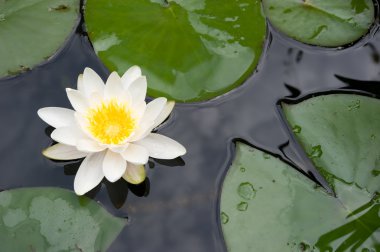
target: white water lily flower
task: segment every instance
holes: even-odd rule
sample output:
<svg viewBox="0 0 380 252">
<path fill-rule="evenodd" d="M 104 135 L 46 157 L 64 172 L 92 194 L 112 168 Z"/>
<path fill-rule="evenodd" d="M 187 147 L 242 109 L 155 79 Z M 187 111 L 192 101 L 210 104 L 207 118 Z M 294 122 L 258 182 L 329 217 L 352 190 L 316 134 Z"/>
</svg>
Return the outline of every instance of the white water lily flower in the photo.
<svg viewBox="0 0 380 252">
<path fill-rule="evenodd" d="M 55 128 L 50 137 L 59 143 L 44 150 L 43 154 L 50 159 L 61 160 L 71 160 L 85 157 L 75 177 L 74 184 L 74 190 L 79 195 L 83 195 L 98 185 L 104 177 L 111 182 L 115 182 L 122 177 L 130 183 L 138 184 L 144 181 L 146 175 L 144 166 L 148 161 L 149 156 L 160 159 L 172 159 L 185 154 L 186 150 L 181 144 L 165 136 L 150 132 L 163 122 L 170 115 L 175 103 L 164 98 L 158 98 L 146 104 L 145 99 L 147 88 L 146 77 L 141 75 L 141 69 L 134 65 L 121 77 L 115 72 L 111 73 L 106 83 L 90 68 L 86 68 L 83 74 L 78 77 L 77 90 L 66 89 L 68 98 L 74 110 L 64 108 L 52 107 L 43 108 L 38 111 L 40 118 Z"/>
</svg>

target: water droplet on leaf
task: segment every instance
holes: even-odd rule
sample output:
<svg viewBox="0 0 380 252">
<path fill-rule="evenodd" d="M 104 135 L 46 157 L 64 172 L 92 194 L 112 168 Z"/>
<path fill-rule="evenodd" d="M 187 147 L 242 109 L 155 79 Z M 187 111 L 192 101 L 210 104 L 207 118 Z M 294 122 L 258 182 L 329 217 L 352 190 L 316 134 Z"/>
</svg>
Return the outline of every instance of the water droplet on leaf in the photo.
<svg viewBox="0 0 380 252">
<path fill-rule="evenodd" d="M 229 220 L 229 216 L 225 213 L 223 211 L 221 214 L 221 218 L 222 224 L 227 224 Z"/>
<path fill-rule="evenodd" d="M 68 11 L 70 7 L 68 5 L 62 4 L 54 7 L 50 7 L 49 10 L 50 11 Z"/>
<path fill-rule="evenodd" d="M 380 170 L 379 170 L 373 169 L 375 170 L 371 170 L 373 171 L 371 172 L 373 176 L 377 177 L 378 176 L 380 175 Z"/>
<path fill-rule="evenodd" d="M 302 129 L 299 125 L 294 125 L 294 127 L 292 129 L 293 133 L 297 134 L 301 133 Z"/>
<path fill-rule="evenodd" d="M 308 156 L 311 158 L 320 158 L 322 156 L 323 152 L 321 146 L 322 145 L 315 145 L 317 146 L 313 146 L 311 152 Z"/>
<path fill-rule="evenodd" d="M 348 110 L 350 111 L 355 110 L 360 108 L 360 100 L 354 100 L 356 101 L 352 101 L 352 104 L 348 106 Z"/>
<path fill-rule="evenodd" d="M 271 156 L 267 153 L 264 153 L 263 155 L 264 159 L 270 159 Z"/>
<path fill-rule="evenodd" d="M 239 196 L 243 198 L 243 199 L 250 200 L 254 198 L 256 193 L 256 192 L 252 184 L 248 182 L 243 182 L 245 183 L 241 183 L 238 188 L 238 192 Z"/>
<path fill-rule="evenodd" d="M 246 211 L 248 207 L 248 203 L 246 202 L 240 202 L 237 206 L 237 210 L 242 211 Z"/>
</svg>

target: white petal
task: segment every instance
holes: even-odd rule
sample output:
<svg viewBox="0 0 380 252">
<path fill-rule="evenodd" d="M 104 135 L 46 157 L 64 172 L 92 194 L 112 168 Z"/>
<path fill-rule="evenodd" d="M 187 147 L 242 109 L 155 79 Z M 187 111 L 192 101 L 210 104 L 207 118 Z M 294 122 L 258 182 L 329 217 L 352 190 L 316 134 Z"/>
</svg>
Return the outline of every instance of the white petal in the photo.
<svg viewBox="0 0 380 252">
<path fill-rule="evenodd" d="M 133 137 L 131 137 L 130 141 L 136 141 L 146 136 L 153 130 L 155 123 L 155 119 L 159 116 L 161 112 L 164 108 L 166 103 L 166 98 L 161 97 L 154 100 L 144 107 L 144 102 L 140 103 L 142 107 L 135 106 L 134 111 L 139 111 L 140 114 L 143 110 L 144 112 L 142 117 L 138 122 L 138 127 Z"/>
<path fill-rule="evenodd" d="M 125 90 L 127 90 L 132 82 L 136 80 L 136 79 L 142 75 L 140 67 L 136 66 L 132 66 L 126 71 L 122 77 L 123 86 Z"/>
<path fill-rule="evenodd" d="M 150 156 L 154 158 L 163 159 L 173 159 L 186 153 L 186 149 L 180 144 L 174 140 L 165 136 L 159 134 L 153 133 L 151 133 L 146 137 L 140 140 L 135 143 L 144 147 L 148 150 Z"/>
<path fill-rule="evenodd" d="M 90 95 L 94 92 L 103 93 L 104 91 L 105 86 L 103 81 L 95 71 L 90 68 L 85 68 L 83 75 L 83 86 L 86 97 L 90 97 Z"/>
<path fill-rule="evenodd" d="M 139 141 L 139 140 L 144 138 L 148 135 L 150 134 L 153 129 L 154 121 L 145 121 L 147 120 L 140 122 L 139 126 L 132 136 L 130 138 L 128 141 L 131 142 Z"/>
<path fill-rule="evenodd" d="M 146 173 L 144 165 L 137 165 L 130 163 L 128 163 L 127 168 L 123 176 L 124 179 L 128 182 L 132 184 L 138 184 L 142 183 L 145 179 L 146 177 Z"/>
<path fill-rule="evenodd" d="M 147 89 L 147 81 L 145 76 L 140 76 L 142 77 L 138 77 L 135 81 L 134 80 L 131 84 L 128 89 L 132 97 L 133 104 L 138 104 L 142 101 L 145 100 Z"/>
<path fill-rule="evenodd" d="M 132 102 L 132 97 L 128 90 L 122 90 L 122 92 L 114 96 L 112 96 L 118 100 L 118 102 L 120 102 L 129 106 L 131 106 Z M 113 97 L 104 97 L 109 99 Z"/>
<path fill-rule="evenodd" d="M 38 110 L 38 114 L 40 118 L 48 124 L 55 128 L 64 127 L 69 126 L 75 123 L 74 112 L 74 111 L 69 109 L 56 107 L 45 107 L 47 108 L 42 108 Z"/>
<path fill-rule="evenodd" d="M 97 142 L 98 141 L 91 133 L 88 128 L 89 128 L 89 124 L 88 119 L 87 119 L 83 116 L 80 114 L 76 112 L 75 114 L 74 112 L 74 116 L 77 123 L 78 126 L 79 124 L 79 128 L 83 134 L 85 136 L 89 139 L 90 139 Z"/>
<path fill-rule="evenodd" d="M 166 105 L 167 99 L 163 97 L 161 97 L 156 99 L 155 99 L 147 104 L 145 113 L 142 120 L 147 120 L 154 121 L 154 123 L 156 119 L 160 114 Z"/>
<path fill-rule="evenodd" d="M 145 101 L 143 101 L 138 104 L 134 104 L 132 110 L 136 119 L 137 119 L 137 123 L 139 124 L 139 123 L 143 117 L 145 113 L 146 109 L 147 106 Z"/>
<path fill-rule="evenodd" d="M 106 147 L 99 144 L 95 141 L 91 139 L 81 139 L 77 140 L 76 146 L 79 151 L 90 152 L 99 152 L 105 149 L 106 149 Z"/>
<path fill-rule="evenodd" d="M 124 145 L 119 146 L 121 145 L 109 146 L 107 147 L 114 152 L 121 153 L 124 151 L 125 151 L 129 144 L 127 143 Z"/>
<path fill-rule="evenodd" d="M 59 160 L 70 160 L 82 158 L 88 155 L 88 153 L 84 152 L 78 151 L 76 147 L 67 145 L 61 144 L 58 143 L 44 150 L 43 150 L 42 154 L 46 157 L 50 159 Z"/>
<path fill-rule="evenodd" d="M 125 151 L 121 153 L 122 157 L 129 162 L 131 162 L 137 164 L 145 164 L 148 162 L 149 154 L 146 148 L 143 147 L 135 144 L 130 143 L 128 147 Z"/>
<path fill-rule="evenodd" d="M 81 92 L 68 88 L 66 90 L 68 98 L 73 108 L 80 113 L 85 113 L 88 108 L 88 104 L 87 99 L 83 96 Z"/>
<path fill-rule="evenodd" d="M 106 99 L 116 98 L 123 94 L 124 90 L 123 86 L 121 79 L 117 73 L 116 72 L 112 72 L 110 76 L 108 77 L 105 88 L 105 93 L 104 95 Z"/>
<path fill-rule="evenodd" d="M 81 92 L 82 93 L 84 93 L 83 77 L 83 74 L 81 74 L 78 76 L 77 83 L 77 90 Z"/>
<path fill-rule="evenodd" d="M 88 131 L 89 124 L 88 119 L 87 119 L 79 113 L 77 112 L 75 112 L 74 115 L 76 122 L 79 126 L 80 128 L 84 133 L 86 135 L 90 138 L 93 138 L 91 134 Z"/>
<path fill-rule="evenodd" d="M 174 107 L 175 103 L 174 101 L 171 101 L 167 102 L 164 108 L 155 120 L 153 127 L 155 128 L 164 122 L 168 117 L 171 113 Z"/>
<path fill-rule="evenodd" d="M 120 154 L 108 150 L 103 161 L 103 173 L 107 179 L 111 182 L 114 182 L 120 179 L 126 171 L 127 163 L 122 157 Z"/>
<path fill-rule="evenodd" d="M 78 140 L 84 137 L 85 137 L 81 130 L 75 126 L 70 126 L 72 127 L 64 127 L 55 129 L 52 133 L 51 136 L 52 139 L 60 143 L 67 144 L 65 145 L 75 146 Z"/>
<path fill-rule="evenodd" d="M 100 106 L 103 101 L 103 94 L 98 92 L 93 92 L 88 99 L 89 103 L 91 107 L 92 108 Z"/>
<path fill-rule="evenodd" d="M 100 152 L 102 153 L 97 153 L 88 155 L 84 160 L 80 166 L 74 180 L 74 190 L 78 195 L 82 195 L 93 189 L 95 187 L 101 182 L 104 176 L 102 171 L 103 163 L 104 156 L 105 152 Z"/>
</svg>

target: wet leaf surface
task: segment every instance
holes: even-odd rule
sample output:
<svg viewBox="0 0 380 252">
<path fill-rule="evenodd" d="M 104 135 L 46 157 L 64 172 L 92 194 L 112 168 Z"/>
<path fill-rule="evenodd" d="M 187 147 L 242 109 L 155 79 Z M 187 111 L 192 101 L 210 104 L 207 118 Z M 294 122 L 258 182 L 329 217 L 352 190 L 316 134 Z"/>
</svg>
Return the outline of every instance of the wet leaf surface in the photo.
<svg viewBox="0 0 380 252">
<path fill-rule="evenodd" d="M 283 109 L 287 119 L 292 127 L 298 124 L 302 131 L 296 137 L 319 171 L 330 183 L 330 185 L 333 189 L 337 180 L 341 180 L 348 184 L 355 183 L 361 188 L 365 188 L 371 193 L 379 191 L 380 185 L 380 177 L 373 176 L 370 174 L 380 166 L 380 100 L 359 95 L 337 94 L 330 94 L 332 95 L 319 96 L 302 102 L 296 105 L 287 105 L 283 104 Z"/>
<path fill-rule="evenodd" d="M 336 197 L 329 194 L 307 177 L 279 159 L 241 143 L 237 143 L 237 151 L 235 159 L 225 179 L 221 199 L 221 220 L 228 251 L 378 251 L 380 247 L 380 193 L 380 178 L 375 173 L 380 155 L 379 142 L 372 138 L 380 133 L 380 100 L 357 95 L 338 94 L 315 97 L 295 105 L 283 105 L 286 116 L 292 129 L 297 124 L 302 130 L 295 134 L 313 162 L 334 189 Z M 255 197 L 249 200 L 240 193 L 242 183 L 251 185 L 255 192 Z M 248 204 L 242 212 L 242 200 Z"/>
<path fill-rule="evenodd" d="M 116 238 L 126 224 L 126 220 L 114 217 L 93 201 L 85 197 L 78 197 L 72 192 L 58 188 L 27 188 L 8 190 L 0 192 L 0 242 L 3 251 L 101 251 L 105 251 Z"/>
<path fill-rule="evenodd" d="M 261 1 L 236 1 L 194 0 L 190 1 L 176 0 L 171 0 L 167 2 L 163 0 L 118 0 L 114 1 L 104 0 L 89 0 L 86 5 L 85 18 L 86 24 L 95 50 L 105 65 L 111 70 L 116 70 L 121 74 L 132 65 L 140 65 L 148 78 L 148 94 L 155 97 L 164 96 L 179 101 L 191 101 L 206 100 L 224 93 L 239 85 L 252 73 L 258 62 L 263 49 L 266 30 L 265 21 L 261 13 Z"/>
<path fill-rule="evenodd" d="M 79 0 L 31 0 L 27 1 L 21 0 L 0 0 L 0 60 L 0 77 L 16 75 L 29 70 L 38 64 L 47 60 L 62 47 L 65 41 L 73 30 L 79 18 Z"/>
<path fill-rule="evenodd" d="M 359 39 L 367 33 L 374 20 L 374 6 L 372 0 L 333 0 L 329 1 L 319 0 L 263 0 L 264 9 L 267 16 L 274 27 L 288 36 L 302 42 L 314 45 L 333 47 L 342 46 L 354 42 Z"/>
</svg>

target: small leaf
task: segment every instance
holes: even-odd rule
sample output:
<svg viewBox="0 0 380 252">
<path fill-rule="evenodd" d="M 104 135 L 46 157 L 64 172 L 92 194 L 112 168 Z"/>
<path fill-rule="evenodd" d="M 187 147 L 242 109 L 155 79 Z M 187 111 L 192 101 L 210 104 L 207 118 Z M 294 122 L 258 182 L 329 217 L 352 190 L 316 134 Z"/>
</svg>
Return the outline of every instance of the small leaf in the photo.
<svg viewBox="0 0 380 252">
<path fill-rule="evenodd" d="M 366 34 L 374 21 L 375 14 L 373 1 L 371 0 L 273 0 L 263 0 L 264 9 L 266 14 L 273 26 L 285 34 L 299 41 L 310 44 L 328 47 L 336 47 L 345 45 L 356 41 Z"/>
<path fill-rule="evenodd" d="M 0 77 L 11 75 L 16 75 L 29 70 L 38 64 L 44 61 L 54 54 L 63 44 L 73 30 L 79 18 L 79 12 L 80 0 L 13 0 L 11 1 L 0 1 L 0 36 L 1 40 L 0 45 Z"/>
<path fill-rule="evenodd" d="M 0 242 L 2 251 L 105 251 L 117 236 L 126 224 L 126 220 L 114 217 L 93 201 L 85 197 L 79 197 L 67 190 L 56 188 L 23 188 L 0 192 Z"/>
</svg>

